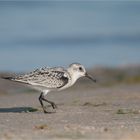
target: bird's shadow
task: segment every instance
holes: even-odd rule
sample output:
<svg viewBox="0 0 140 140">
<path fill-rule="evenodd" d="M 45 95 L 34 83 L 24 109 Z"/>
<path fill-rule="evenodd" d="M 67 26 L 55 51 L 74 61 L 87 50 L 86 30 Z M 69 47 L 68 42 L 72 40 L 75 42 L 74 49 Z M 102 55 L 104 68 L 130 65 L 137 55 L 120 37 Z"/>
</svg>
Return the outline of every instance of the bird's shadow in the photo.
<svg viewBox="0 0 140 140">
<path fill-rule="evenodd" d="M 23 113 L 34 112 L 38 111 L 38 109 L 30 107 L 13 107 L 9 108 L 0 108 L 0 113 Z"/>
</svg>

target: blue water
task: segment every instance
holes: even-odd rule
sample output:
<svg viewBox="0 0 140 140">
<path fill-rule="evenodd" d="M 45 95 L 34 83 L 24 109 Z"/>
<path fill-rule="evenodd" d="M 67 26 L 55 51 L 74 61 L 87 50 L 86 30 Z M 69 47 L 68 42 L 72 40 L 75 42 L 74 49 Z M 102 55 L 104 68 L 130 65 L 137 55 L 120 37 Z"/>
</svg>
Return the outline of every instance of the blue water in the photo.
<svg viewBox="0 0 140 140">
<path fill-rule="evenodd" d="M 76 2 L 72 1 L 66 2 L 57 2 L 45 1 L 41 2 L 30 1 L 8 2 L 0 1 L 0 71 L 29 71 L 35 68 L 43 66 L 59 66 L 61 65 L 66 66 L 73 62 L 79 62 L 83 64 L 87 67 L 91 67 L 99 65 L 108 66 L 117 66 L 129 64 L 140 64 L 140 2 L 115 2 L 108 1 L 100 2 Z"/>
</svg>

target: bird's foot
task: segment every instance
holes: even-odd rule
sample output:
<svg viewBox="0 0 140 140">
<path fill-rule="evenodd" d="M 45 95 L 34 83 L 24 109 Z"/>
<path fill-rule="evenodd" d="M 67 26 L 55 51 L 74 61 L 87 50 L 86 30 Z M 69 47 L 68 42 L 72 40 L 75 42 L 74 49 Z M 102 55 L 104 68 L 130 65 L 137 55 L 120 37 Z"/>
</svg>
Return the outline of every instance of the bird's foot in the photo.
<svg viewBox="0 0 140 140">
<path fill-rule="evenodd" d="M 52 112 L 44 110 L 45 115 L 46 114 L 50 114 L 55 113 L 57 112 Z"/>
<path fill-rule="evenodd" d="M 56 110 L 57 106 L 54 102 L 51 102 L 51 106 L 52 106 L 54 110 L 55 108 Z"/>
</svg>

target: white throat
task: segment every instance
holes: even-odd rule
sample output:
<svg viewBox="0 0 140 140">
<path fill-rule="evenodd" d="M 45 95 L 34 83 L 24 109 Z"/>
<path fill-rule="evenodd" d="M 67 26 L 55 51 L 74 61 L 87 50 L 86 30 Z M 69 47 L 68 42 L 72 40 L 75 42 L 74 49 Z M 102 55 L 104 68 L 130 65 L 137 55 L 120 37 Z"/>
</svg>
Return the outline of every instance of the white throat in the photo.
<svg viewBox="0 0 140 140">
<path fill-rule="evenodd" d="M 68 70 L 69 74 L 70 72 L 71 80 L 71 85 L 72 85 L 82 76 L 80 74 L 76 72 L 76 73 L 73 72 Z"/>
</svg>

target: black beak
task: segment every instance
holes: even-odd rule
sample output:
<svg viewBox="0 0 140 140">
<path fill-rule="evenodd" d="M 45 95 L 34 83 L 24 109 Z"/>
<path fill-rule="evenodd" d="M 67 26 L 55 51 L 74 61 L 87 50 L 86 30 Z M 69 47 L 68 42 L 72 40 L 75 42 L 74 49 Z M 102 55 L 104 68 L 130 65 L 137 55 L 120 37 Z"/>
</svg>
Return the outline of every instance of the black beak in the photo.
<svg viewBox="0 0 140 140">
<path fill-rule="evenodd" d="M 91 80 L 96 83 L 96 79 L 93 79 L 92 76 L 91 76 L 86 73 L 85 76 L 86 77 L 90 79 Z"/>
</svg>

